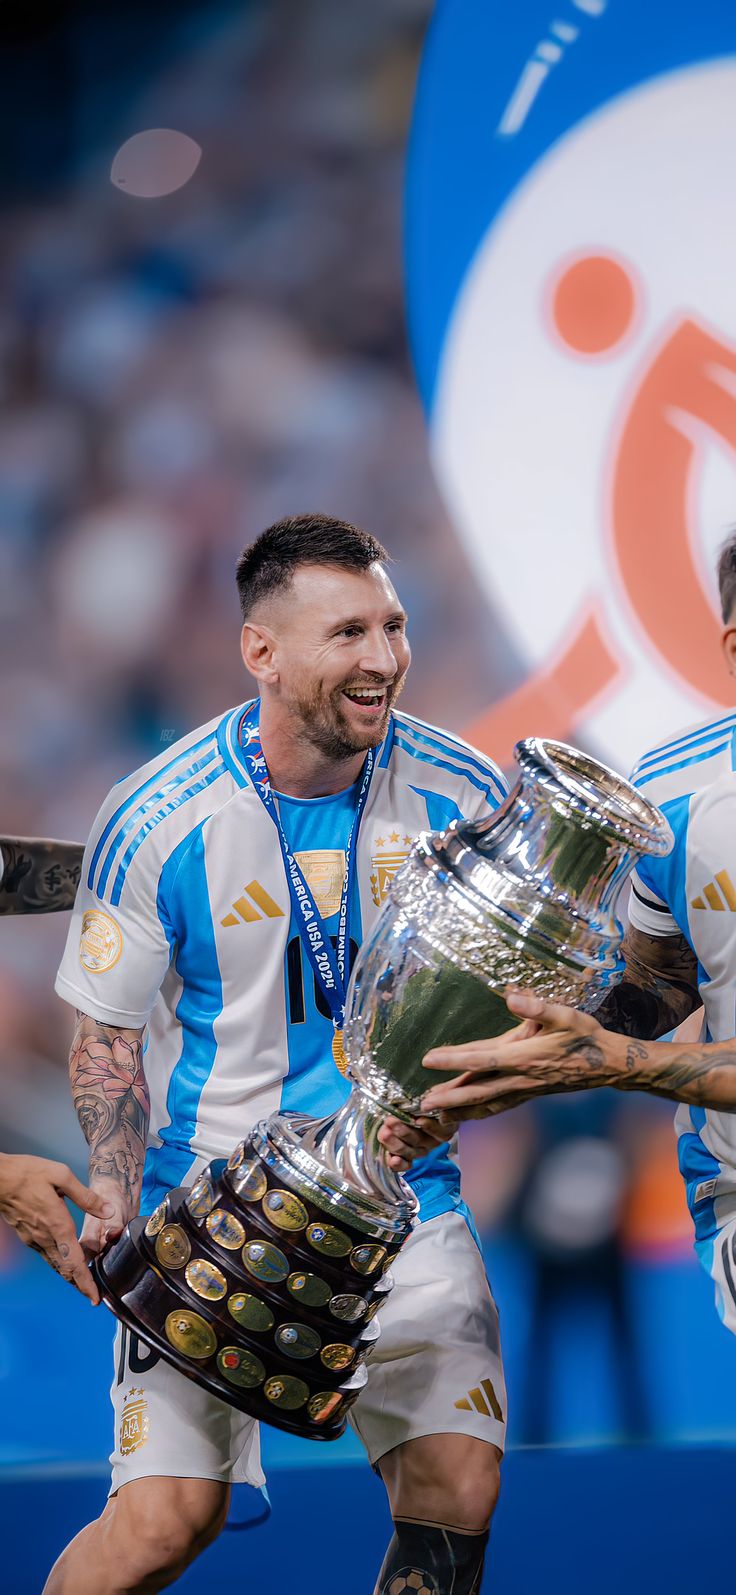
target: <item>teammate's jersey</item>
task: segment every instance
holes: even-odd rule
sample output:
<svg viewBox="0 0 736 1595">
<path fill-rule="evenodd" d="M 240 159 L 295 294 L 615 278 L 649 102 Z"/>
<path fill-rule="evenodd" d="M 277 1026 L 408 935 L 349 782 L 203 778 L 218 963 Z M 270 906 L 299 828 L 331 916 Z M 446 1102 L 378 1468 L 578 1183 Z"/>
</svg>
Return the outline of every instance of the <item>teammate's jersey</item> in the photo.
<svg viewBox="0 0 736 1595">
<path fill-rule="evenodd" d="M 254 1122 L 283 1107 L 323 1116 L 340 1106 L 350 1091 L 332 1056 L 333 1026 L 298 933 L 276 828 L 248 777 L 239 737 L 245 704 L 193 732 L 114 788 L 97 816 L 85 853 L 81 881 L 56 988 L 64 999 L 101 1022 L 135 1029 L 148 1024 L 144 1063 L 152 1104 L 141 1210 L 149 1211 L 167 1189 L 185 1182 L 195 1160 L 227 1155 Z M 349 924 L 352 957 L 380 911 L 391 881 L 418 833 L 445 827 L 453 818 L 474 818 L 496 808 L 506 795 L 505 781 L 493 763 L 459 739 L 405 714 L 394 713 L 377 758 L 359 833 Z M 331 936 L 336 935 L 346 847 L 357 804 L 357 786 L 333 796 L 308 800 L 277 798 L 285 833 Z M 416 1165 L 409 1176 L 420 1199 L 423 1219 L 460 1205 L 459 1170 L 444 1146 Z"/>
<path fill-rule="evenodd" d="M 635 927 L 654 937 L 682 933 L 697 956 L 699 988 L 705 1010 L 707 1039 L 726 1040 L 736 1036 L 736 712 L 692 727 L 675 740 L 662 744 L 639 760 L 632 777 L 635 785 L 664 812 L 674 833 L 674 848 L 667 858 L 641 860 L 633 875 L 628 917 Z M 680 1163 L 699 1241 L 707 1239 L 719 1225 L 719 1201 L 726 1198 L 731 1209 L 736 1185 L 736 1114 L 710 1111 L 681 1104 L 676 1113 Z"/>
</svg>

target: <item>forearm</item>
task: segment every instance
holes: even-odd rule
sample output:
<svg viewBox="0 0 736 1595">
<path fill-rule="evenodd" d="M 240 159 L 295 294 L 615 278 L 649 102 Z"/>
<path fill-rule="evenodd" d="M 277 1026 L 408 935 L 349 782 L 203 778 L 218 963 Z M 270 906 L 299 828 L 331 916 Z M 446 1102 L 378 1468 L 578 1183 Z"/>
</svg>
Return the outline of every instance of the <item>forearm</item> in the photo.
<svg viewBox="0 0 736 1595">
<path fill-rule="evenodd" d="M 83 853 L 81 844 L 51 840 L 1 837 L 0 845 L 0 915 L 61 911 L 72 909 L 79 883 Z"/>
<path fill-rule="evenodd" d="M 88 1143 L 90 1181 L 98 1189 L 108 1181 L 118 1187 L 129 1211 L 136 1211 L 140 1196 L 150 1105 L 142 1058 L 142 1031 L 103 1024 L 79 1012 L 70 1055 L 70 1076 L 73 1099 L 82 1130 Z"/>
<path fill-rule="evenodd" d="M 640 1090 L 676 1101 L 704 1107 L 717 1111 L 736 1111 L 736 1040 L 714 1043 L 645 1042 L 610 1036 L 603 1045 L 612 1063 L 610 1084 L 621 1090 Z"/>
</svg>

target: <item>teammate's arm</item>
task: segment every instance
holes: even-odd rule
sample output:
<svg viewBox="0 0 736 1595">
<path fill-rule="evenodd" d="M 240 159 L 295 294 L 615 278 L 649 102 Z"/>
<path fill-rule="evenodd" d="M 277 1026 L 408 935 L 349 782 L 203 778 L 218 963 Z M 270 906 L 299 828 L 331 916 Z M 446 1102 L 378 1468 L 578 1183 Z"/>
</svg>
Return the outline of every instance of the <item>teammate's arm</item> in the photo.
<svg viewBox="0 0 736 1595">
<path fill-rule="evenodd" d="M 594 1018 L 562 1005 L 545 1002 L 528 992 L 507 992 L 509 1010 L 525 1022 L 495 1040 L 472 1043 L 465 1047 L 434 1049 L 424 1060 L 428 1069 L 460 1069 L 464 1072 L 446 1085 L 436 1086 L 424 1097 L 424 1109 L 444 1109 L 462 1117 L 480 1117 L 496 1114 L 541 1095 L 606 1086 L 621 1090 L 637 1090 L 718 1111 L 736 1111 L 736 1040 L 721 1043 L 647 1042 L 605 1030 Z"/>
<path fill-rule="evenodd" d="M 541 1095 L 570 1092 L 606 1085 L 619 1089 L 638 1089 L 684 1101 L 706 1104 L 699 1091 L 728 1095 L 732 1088 L 721 1057 L 717 1083 L 710 1070 L 719 1066 L 712 1049 L 664 1043 L 650 1048 L 643 1044 L 674 1029 L 699 1006 L 696 957 L 682 935 L 652 936 L 629 924 L 622 946 L 626 966 L 622 982 L 608 992 L 592 1018 L 562 1005 L 540 1003 L 527 992 L 508 995 L 509 1011 L 528 1022 L 502 1036 L 457 1047 L 433 1049 L 424 1060 L 427 1068 L 458 1072 L 459 1079 L 433 1088 L 424 1100 L 425 1107 L 472 1118 L 497 1113 Z M 715 1096 L 707 1105 L 716 1106 Z"/>
<path fill-rule="evenodd" d="M 82 1129 L 89 1146 L 89 1176 L 91 1189 L 103 1195 L 114 1211 L 111 1219 L 86 1219 L 80 1241 L 89 1257 L 102 1250 L 109 1238 L 122 1230 L 139 1206 L 150 1104 L 142 1057 L 143 1029 L 126 1029 L 114 1024 L 104 1024 L 78 1011 L 77 1026 L 70 1051 L 70 1076 L 73 1100 Z"/>
<path fill-rule="evenodd" d="M 611 988 L 595 1011 L 596 1020 L 607 1029 L 642 1039 L 653 1039 L 675 1028 L 699 1005 L 696 957 L 683 935 L 654 936 L 628 924 L 621 948 L 625 966 L 623 978 L 619 984 Z"/>
<path fill-rule="evenodd" d="M 79 883 L 83 853 L 83 847 L 77 843 L 34 838 L 0 837 L 0 915 L 54 912 L 73 908 Z"/>
</svg>

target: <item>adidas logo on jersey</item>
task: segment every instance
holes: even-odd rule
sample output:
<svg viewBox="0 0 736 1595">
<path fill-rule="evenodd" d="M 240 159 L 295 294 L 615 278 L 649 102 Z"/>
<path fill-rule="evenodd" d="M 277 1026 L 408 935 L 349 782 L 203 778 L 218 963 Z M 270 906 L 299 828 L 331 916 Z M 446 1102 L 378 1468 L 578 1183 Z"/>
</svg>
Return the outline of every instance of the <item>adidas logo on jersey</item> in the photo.
<svg viewBox="0 0 736 1595">
<path fill-rule="evenodd" d="M 232 904 L 232 911 L 221 920 L 222 927 L 236 926 L 242 922 L 252 922 L 264 918 L 284 917 L 283 911 L 260 884 L 256 879 L 244 887 L 244 893 Z"/>
<path fill-rule="evenodd" d="M 704 910 L 708 908 L 718 911 L 730 910 L 736 912 L 736 890 L 727 871 L 722 869 L 715 876 L 714 880 L 704 887 L 702 894 L 695 896 L 691 901 L 692 908 L 699 910 Z"/>
<path fill-rule="evenodd" d="M 503 1421 L 503 1414 L 490 1378 L 486 1378 L 481 1382 L 481 1386 L 470 1390 L 467 1395 L 454 1403 L 456 1409 L 470 1411 L 474 1410 L 486 1416 L 493 1416 L 499 1421 Z"/>
</svg>

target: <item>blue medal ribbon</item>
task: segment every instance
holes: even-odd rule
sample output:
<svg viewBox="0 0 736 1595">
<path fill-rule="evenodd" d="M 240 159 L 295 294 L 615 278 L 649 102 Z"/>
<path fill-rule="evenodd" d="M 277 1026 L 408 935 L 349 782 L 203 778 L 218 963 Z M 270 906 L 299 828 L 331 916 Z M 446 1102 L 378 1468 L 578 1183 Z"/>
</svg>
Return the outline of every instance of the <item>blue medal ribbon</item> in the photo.
<svg viewBox="0 0 736 1595">
<path fill-rule="evenodd" d="M 260 737 L 259 720 L 260 703 L 256 703 L 242 718 L 240 733 L 244 761 L 254 789 L 276 827 L 292 903 L 301 939 L 313 970 L 317 984 L 327 1003 L 336 1032 L 342 1027 L 347 987 L 347 951 L 349 944 L 349 908 L 355 876 L 358 834 L 369 791 L 375 763 L 375 751 L 368 749 L 355 814 L 346 846 L 346 862 L 340 900 L 336 944 L 334 949 L 299 865 L 290 848 L 275 800 Z"/>
</svg>

